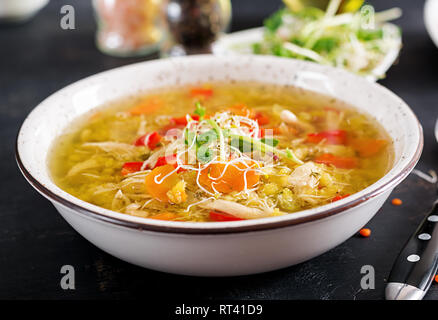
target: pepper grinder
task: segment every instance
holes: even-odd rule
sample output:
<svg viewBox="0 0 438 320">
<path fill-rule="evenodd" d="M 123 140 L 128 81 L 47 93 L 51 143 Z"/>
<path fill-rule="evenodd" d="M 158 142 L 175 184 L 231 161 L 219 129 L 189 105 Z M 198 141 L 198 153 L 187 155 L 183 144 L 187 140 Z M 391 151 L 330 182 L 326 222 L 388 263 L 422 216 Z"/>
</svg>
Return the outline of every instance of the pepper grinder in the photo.
<svg viewBox="0 0 438 320">
<path fill-rule="evenodd" d="M 225 31 L 229 24 L 231 19 L 231 4 L 230 0 L 167 0 L 164 5 L 164 12 L 167 28 L 167 38 L 162 47 L 162 56 L 177 56 L 206 53 L 211 52 L 211 45 L 221 33 Z"/>
</svg>

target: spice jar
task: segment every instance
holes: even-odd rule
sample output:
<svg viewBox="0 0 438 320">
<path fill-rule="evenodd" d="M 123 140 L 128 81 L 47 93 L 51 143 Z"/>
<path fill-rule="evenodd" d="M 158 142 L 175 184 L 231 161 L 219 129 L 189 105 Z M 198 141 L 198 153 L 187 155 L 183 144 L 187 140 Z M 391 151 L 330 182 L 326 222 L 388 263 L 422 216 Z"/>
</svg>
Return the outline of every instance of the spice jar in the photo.
<svg viewBox="0 0 438 320">
<path fill-rule="evenodd" d="M 93 0 L 93 5 L 95 10 L 98 26 L 96 37 L 97 46 L 102 52 L 116 56 L 135 56 L 146 55 L 158 50 L 159 44 L 162 38 L 162 32 L 163 20 L 161 12 L 162 0 Z"/>
<path fill-rule="evenodd" d="M 164 9 L 167 27 L 167 40 L 163 48 L 163 55 L 168 55 L 172 56 L 190 54 L 205 53 L 211 51 L 211 45 L 224 30 L 228 27 L 231 17 L 231 4 L 230 0 L 168 0 L 165 4 Z"/>
</svg>

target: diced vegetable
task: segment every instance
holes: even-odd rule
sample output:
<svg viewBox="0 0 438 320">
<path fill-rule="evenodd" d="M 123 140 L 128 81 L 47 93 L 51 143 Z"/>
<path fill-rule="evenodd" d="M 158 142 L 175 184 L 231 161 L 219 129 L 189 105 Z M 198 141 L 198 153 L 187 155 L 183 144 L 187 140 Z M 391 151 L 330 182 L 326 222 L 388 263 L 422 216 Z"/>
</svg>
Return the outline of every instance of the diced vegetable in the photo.
<svg viewBox="0 0 438 320">
<path fill-rule="evenodd" d="M 192 88 L 190 91 L 190 96 L 200 98 L 198 97 L 210 98 L 213 94 L 213 89 L 209 88 L 198 87 L 196 88 Z"/>
<path fill-rule="evenodd" d="M 391 203 L 396 206 L 399 206 L 403 204 L 401 203 L 403 203 L 401 199 L 397 198 L 393 198 L 395 199 L 392 199 Z"/>
<path fill-rule="evenodd" d="M 147 100 L 140 103 L 131 109 L 129 111 L 131 115 L 151 114 L 157 111 L 163 106 L 163 102 L 160 99 L 156 98 L 152 98 Z"/>
<path fill-rule="evenodd" d="M 196 108 L 194 112 L 194 114 L 198 116 L 200 118 L 197 120 L 202 120 L 206 114 L 206 110 L 198 101 L 196 104 Z"/>
<path fill-rule="evenodd" d="M 319 143 L 324 140 L 325 143 L 330 144 L 345 144 L 347 141 L 347 135 L 346 131 L 342 130 L 332 130 L 328 131 L 325 131 L 317 133 L 311 133 L 307 135 L 307 142 L 316 144 Z"/>
<path fill-rule="evenodd" d="M 176 219 L 179 217 L 176 214 L 168 212 L 164 212 L 162 213 L 161 213 L 151 217 L 149 217 L 150 219 L 163 220 L 171 221 Z"/>
<path fill-rule="evenodd" d="M 269 117 L 268 116 L 263 114 L 259 112 L 255 114 L 254 119 L 254 120 L 258 122 L 259 126 L 267 125 L 270 121 Z"/>
<path fill-rule="evenodd" d="M 152 150 L 158 147 L 162 138 L 160 134 L 157 132 L 151 132 L 153 133 L 146 134 L 140 137 L 135 141 L 134 145 L 137 146 L 146 146 L 150 149 Z"/>
<path fill-rule="evenodd" d="M 175 125 L 184 127 L 185 126 L 188 124 L 187 118 L 186 116 L 182 116 L 182 117 L 173 118 L 171 119 L 171 123 Z M 196 115 L 191 115 L 191 118 L 194 120 L 199 121 L 200 117 L 199 115 L 195 114 Z"/>
<path fill-rule="evenodd" d="M 184 180 L 180 180 L 177 184 L 172 187 L 166 194 L 168 198 L 170 203 L 178 204 L 183 203 L 187 201 L 187 195 L 185 191 L 185 185 L 186 185 Z"/>
<path fill-rule="evenodd" d="M 177 163 L 176 156 L 178 155 L 174 154 L 171 154 L 173 155 L 163 156 L 158 158 L 157 160 L 154 168 L 162 166 L 169 164 L 175 167 L 176 168 Z"/>
<path fill-rule="evenodd" d="M 245 180 L 247 189 L 253 188 L 259 181 L 259 174 L 255 170 L 260 167 L 256 162 L 248 160 L 244 163 L 238 162 L 228 166 L 222 163 L 214 163 L 209 165 L 201 171 L 199 181 L 205 188 L 211 192 L 229 193 L 235 191 L 239 192 L 245 189 Z"/>
<path fill-rule="evenodd" d="M 275 139 L 271 137 L 265 137 L 267 138 L 263 138 L 262 137 L 261 142 L 271 146 L 274 147 L 278 145 L 279 141 L 278 139 Z"/>
<path fill-rule="evenodd" d="M 124 176 L 135 172 L 140 171 L 143 164 L 143 162 L 126 162 L 123 166 L 121 172 L 122 175 Z"/>
<path fill-rule="evenodd" d="M 302 164 L 303 162 L 295 156 L 295 155 L 291 150 L 287 149 L 283 150 L 279 150 L 274 147 L 264 143 L 262 141 L 245 136 L 232 135 L 230 135 L 231 139 L 231 145 L 240 149 L 246 152 L 254 150 L 260 151 L 263 153 L 271 152 L 271 153 L 280 157 L 288 162 L 296 164 Z"/>
<path fill-rule="evenodd" d="M 238 221 L 245 220 L 229 214 L 213 211 L 212 210 L 209 214 L 210 220 L 218 222 L 233 221 Z"/>
<path fill-rule="evenodd" d="M 381 29 L 374 30 L 366 29 L 360 29 L 357 33 L 357 35 L 358 39 L 366 41 L 369 41 L 383 38 L 383 30 Z"/>
<path fill-rule="evenodd" d="M 337 47 L 339 43 L 338 39 L 331 37 L 325 37 L 327 38 L 322 38 L 316 41 L 316 42 L 312 49 L 313 50 L 319 53 L 330 53 L 333 49 Z"/>
<path fill-rule="evenodd" d="M 364 228 L 360 230 L 359 233 L 362 237 L 369 237 L 371 234 L 371 230 L 368 228 Z"/>
<path fill-rule="evenodd" d="M 345 198 L 349 196 L 350 196 L 350 194 L 347 194 L 343 195 L 338 195 L 333 198 L 332 198 L 331 202 L 335 202 Z"/>
<path fill-rule="evenodd" d="M 161 166 L 157 167 L 148 174 L 145 179 L 145 187 L 147 192 L 154 198 L 160 201 L 169 202 L 169 198 L 167 194 L 180 180 L 177 173 L 172 171 L 176 170 L 173 165 L 168 164 Z"/>
<path fill-rule="evenodd" d="M 296 198 L 290 189 L 286 188 L 284 188 L 277 198 L 279 207 L 283 210 L 291 212 L 296 210 L 298 206 L 296 199 Z"/>
<path fill-rule="evenodd" d="M 171 165 L 175 168 L 177 168 L 178 164 L 177 163 L 177 157 L 176 153 L 171 155 L 159 157 L 158 158 L 155 164 L 154 169 L 161 166 L 167 165 Z M 179 168 L 177 172 L 178 173 L 185 172 L 186 170 L 182 168 Z"/>
<path fill-rule="evenodd" d="M 185 125 L 183 124 L 177 124 L 172 121 L 169 124 L 163 127 L 159 130 L 159 133 L 163 136 L 164 136 L 170 131 L 168 130 L 177 129 L 184 129 L 185 127 Z"/>
<path fill-rule="evenodd" d="M 271 15 L 269 18 L 265 19 L 264 24 L 267 29 L 273 32 L 277 30 L 282 24 L 283 20 L 283 16 L 286 11 L 287 13 L 287 10 L 285 9 L 280 9 Z"/>
<path fill-rule="evenodd" d="M 237 115 L 246 117 L 253 118 L 254 116 L 254 111 L 247 106 L 246 104 L 240 103 L 241 104 L 236 104 L 230 107 L 229 110 L 231 112 Z"/>
<path fill-rule="evenodd" d="M 352 144 L 353 148 L 358 152 L 361 157 L 370 157 L 375 155 L 381 151 L 386 146 L 387 142 L 386 140 L 376 139 L 353 139 Z"/>
<path fill-rule="evenodd" d="M 260 128 L 259 133 L 259 138 L 262 138 L 266 136 L 280 135 L 281 133 L 281 129 L 277 127 L 275 128 Z"/>
<path fill-rule="evenodd" d="M 315 163 L 320 163 L 328 165 L 332 165 L 338 168 L 347 169 L 352 169 L 357 167 L 358 165 L 358 159 L 353 157 L 338 157 L 331 154 L 323 154 L 314 159 Z"/>
</svg>

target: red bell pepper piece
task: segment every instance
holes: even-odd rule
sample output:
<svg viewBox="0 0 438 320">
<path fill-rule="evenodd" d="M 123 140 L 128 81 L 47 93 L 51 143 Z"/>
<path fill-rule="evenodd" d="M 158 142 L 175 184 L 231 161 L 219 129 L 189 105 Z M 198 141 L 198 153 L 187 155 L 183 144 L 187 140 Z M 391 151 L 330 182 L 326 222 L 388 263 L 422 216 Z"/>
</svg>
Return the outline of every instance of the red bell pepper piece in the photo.
<svg viewBox="0 0 438 320">
<path fill-rule="evenodd" d="M 163 127 L 159 130 L 161 135 L 164 136 L 170 131 L 168 130 L 177 129 L 184 129 L 185 127 L 185 125 L 176 125 L 175 123 L 171 122 L 171 123 Z"/>
<path fill-rule="evenodd" d="M 198 87 L 196 88 L 192 88 L 190 91 L 190 96 L 193 97 L 201 97 L 210 98 L 213 94 L 213 89 L 209 88 L 206 88 Z"/>
<path fill-rule="evenodd" d="M 173 154 L 169 156 L 163 156 L 158 158 L 154 168 L 169 164 L 174 166 L 175 168 L 178 166 L 176 157 L 178 156 L 175 154 Z M 187 170 L 182 168 L 181 168 L 176 172 L 179 173 L 184 172 Z"/>
<path fill-rule="evenodd" d="M 344 195 L 338 195 L 332 198 L 331 202 L 333 202 L 338 201 L 347 197 L 351 195 L 350 194 L 346 194 Z"/>
<path fill-rule="evenodd" d="M 169 156 L 163 156 L 158 158 L 156 163 L 154 167 L 154 168 L 168 164 L 174 165 L 176 167 L 177 164 L 176 159 L 176 154 L 173 154 Z"/>
<path fill-rule="evenodd" d="M 147 134 L 140 137 L 135 141 L 134 145 L 137 146 L 146 146 L 150 149 L 152 150 L 158 147 L 159 144 L 162 138 L 160 134 L 157 132 L 154 132 Z"/>
<path fill-rule="evenodd" d="M 317 133 L 312 133 L 308 134 L 307 138 L 307 142 L 313 143 L 317 144 L 323 140 L 328 144 L 334 144 L 338 145 L 342 144 L 346 144 L 347 140 L 347 135 L 346 131 L 342 130 L 331 130 L 329 131 L 325 131 Z"/>
<path fill-rule="evenodd" d="M 319 163 L 329 165 L 333 165 L 338 168 L 348 169 L 352 169 L 357 167 L 358 163 L 358 159 L 353 157 L 338 157 L 331 154 L 323 154 L 314 159 L 315 163 Z"/>
<path fill-rule="evenodd" d="M 212 210 L 209 214 L 210 220 L 218 222 L 232 221 L 236 221 L 245 220 L 229 214 L 213 211 Z"/>
<path fill-rule="evenodd" d="M 259 112 L 255 114 L 254 119 L 256 121 L 257 121 L 259 126 L 267 125 L 270 121 L 269 117 Z"/>
<path fill-rule="evenodd" d="M 124 176 L 135 172 L 140 171 L 143 164 L 143 162 L 126 162 L 123 166 L 121 172 L 122 175 Z"/>
<path fill-rule="evenodd" d="M 171 124 L 178 126 L 183 126 L 185 127 L 188 123 L 186 116 L 181 116 L 183 117 L 173 118 L 171 120 Z M 199 121 L 200 118 L 199 115 L 191 115 L 190 117 L 194 120 Z"/>
</svg>

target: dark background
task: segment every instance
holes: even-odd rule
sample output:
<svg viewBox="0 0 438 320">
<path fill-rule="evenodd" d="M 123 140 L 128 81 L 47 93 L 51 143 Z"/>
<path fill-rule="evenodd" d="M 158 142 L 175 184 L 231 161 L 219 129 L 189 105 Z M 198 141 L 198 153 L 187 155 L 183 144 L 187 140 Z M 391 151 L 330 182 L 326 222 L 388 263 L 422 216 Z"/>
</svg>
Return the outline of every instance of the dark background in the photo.
<svg viewBox="0 0 438 320">
<path fill-rule="evenodd" d="M 57 213 L 53 206 L 29 186 L 20 174 L 14 161 L 14 142 L 19 126 L 29 112 L 48 95 L 77 80 L 98 72 L 145 59 L 119 59 L 106 56 L 97 51 L 94 42 L 95 23 L 89 0 L 53 0 L 35 19 L 23 25 L 12 27 L 0 27 L 0 201 L 0 299 L 101 299 L 112 298 L 209 299 L 383 299 L 385 283 L 393 262 L 404 243 L 414 230 L 435 197 L 434 187 L 412 175 L 396 189 L 391 197 L 400 197 L 404 202 L 401 207 L 393 207 L 389 200 L 368 225 L 373 232 L 370 238 L 353 237 L 340 246 L 308 262 L 281 270 L 260 275 L 229 278 L 198 278 L 165 274 L 132 266 L 101 251 L 77 234 Z M 425 130 L 425 146 L 422 158 L 417 168 L 424 170 L 437 169 L 438 146 L 433 136 L 433 124 L 438 115 L 438 52 L 425 31 L 423 20 L 423 0 L 389 1 L 371 1 L 378 10 L 399 6 L 404 10 L 403 18 L 396 22 L 403 28 L 404 47 L 399 62 L 381 83 L 402 97 L 417 114 Z M 251 0 L 234 0 L 232 31 L 261 25 L 263 19 L 281 5 L 281 1 Z M 76 10 L 76 30 L 63 30 L 59 27 L 60 9 L 63 4 L 72 4 Z M 74 266 L 76 273 L 76 291 L 63 291 L 60 287 L 60 267 L 67 264 Z M 360 270 L 363 265 L 373 265 L 376 273 L 376 289 L 364 291 L 360 289 Z M 425 299 L 438 299 L 438 284 L 434 283 Z"/>
</svg>

